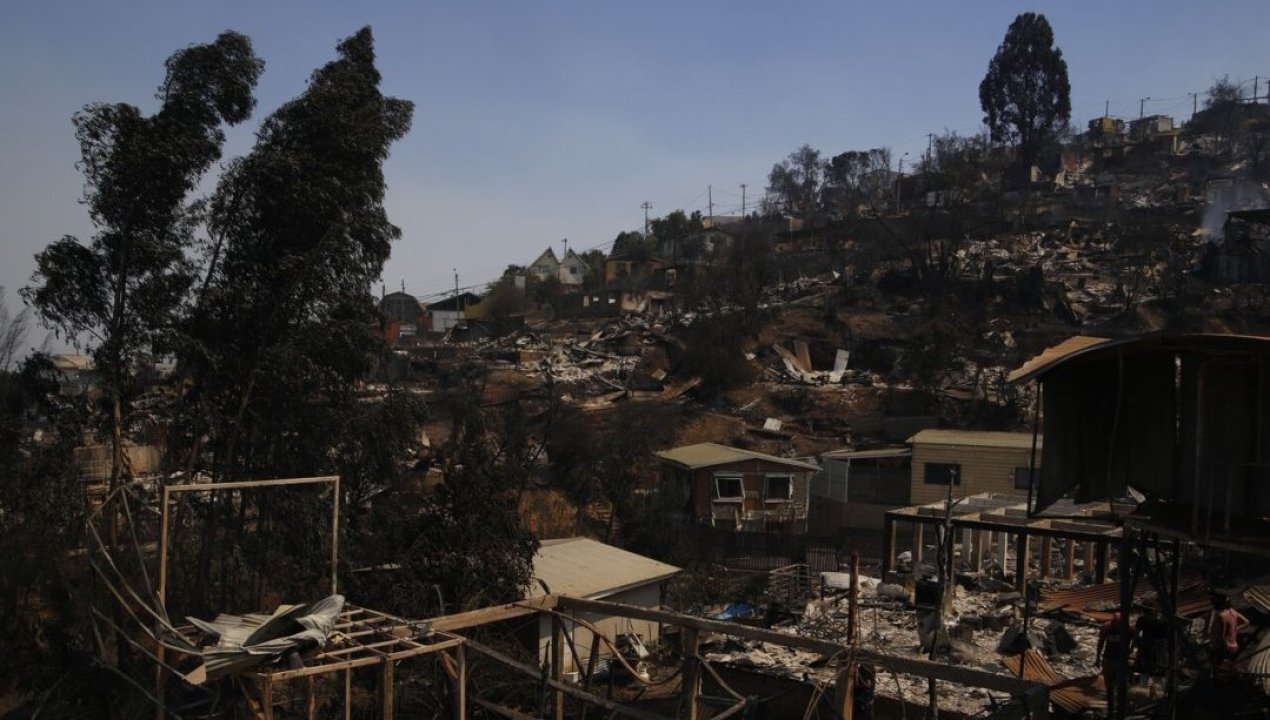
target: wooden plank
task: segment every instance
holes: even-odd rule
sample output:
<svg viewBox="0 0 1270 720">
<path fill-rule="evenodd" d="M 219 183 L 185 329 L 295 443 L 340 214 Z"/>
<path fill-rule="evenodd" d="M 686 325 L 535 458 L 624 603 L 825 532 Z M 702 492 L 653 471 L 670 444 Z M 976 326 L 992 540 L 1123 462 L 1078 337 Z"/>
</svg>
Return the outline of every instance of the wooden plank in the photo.
<svg viewBox="0 0 1270 720">
<path fill-rule="evenodd" d="M 473 697 L 472 702 L 480 707 L 510 720 L 544 720 L 533 715 L 521 712 L 517 710 L 491 702 L 483 700 L 478 697 Z"/>
<path fill-rule="evenodd" d="M 561 689 L 564 677 L 563 667 L 565 654 L 564 649 L 564 640 L 565 630 L 560 616 L 553 616 L 551 620 L 552 631 L 551 650 L 551 677 L 556 683 L 555 687 L 553 709 L 554 720 L 564 720 L 565 710 L 565 698 L 564 693 Z"/>
<path fill-rule="evenodd" d="M 392 663 L 384 663 L 382 670 L 380 691 L 381 699 L 381 716 L 382 720 L 393 720 L 394 714 L 394 667 Z"/>
<path fill-rule="evenodd" d="M 672 720 L 672 719 L 640 708 L 623 704 L 583 690 L 569 683 L 560 682 L 548 677 L 545 683 L 551 687 L 561 689 L 568 694 L 616 713 L 624 715 L 640 720 Z M 534 679 L 541 679 L 541 670 L 520 662 L 494 649 L 476 641 L 468 640 L 467 644 L 470 649 L 492 659 L 509 668 Z"/>
<path fill-rule="evenodd" d="M 697 629 L 689 627 L 684 629 L 682 636 L 681 654 L 683 665 L 680 700 L 679 705 L 679 716 L 687 720 L 698 720 L 698 705 L 697 698 L 700 693 L 701 679 L 701 672 L 699 656 L 699 635 Z"/>
<path fill-rule="evenodd" d="M 870 663 L 897 672 L 935 678 L 964 685 L 1017 695 L 1032 689 L 1036 683 L 968 667 L 887 655 L 862 647 L 849 648 L 845 645 L 803 636 L 787 634 L 731 623 L 618 603 L 561 596 L 558 600 L 559 607 L 585 613 L 594 613 L 657 622 L 742 638 L 766 642 L 786 647 L 807 650 L 828 656 L 854 654 L 858 662 Z"/>
<path fill-rule="evenodd" d="M 435 632 L 453 632 L 479 626 L 532 615 L 541 610 L 547 610 L 556 608 L 556 596 L 552 595 L 539 598 L 449 615 L 442 616 L 425 621 L 423 626 Z"/>
<path fill-rule="evenodd" d="M 467 720 L 467 695 L 466 691 L 467 673 L 466 651 L 464 645 L 460 644 L 456 649 L 457 677 L 454 684 L 456 697 L 455 704 L 455 720 Z"/>
<path fill-rule="evenodd" d="M 172 485 L 165 486 L 165 492 L 171 493 L 197 491 L 213 491 L 286 486 L 306 484 L 338 483 L 339 476 L 316 476 L 312 477 L 245 481 L 222 482 Z"/>
</svg>

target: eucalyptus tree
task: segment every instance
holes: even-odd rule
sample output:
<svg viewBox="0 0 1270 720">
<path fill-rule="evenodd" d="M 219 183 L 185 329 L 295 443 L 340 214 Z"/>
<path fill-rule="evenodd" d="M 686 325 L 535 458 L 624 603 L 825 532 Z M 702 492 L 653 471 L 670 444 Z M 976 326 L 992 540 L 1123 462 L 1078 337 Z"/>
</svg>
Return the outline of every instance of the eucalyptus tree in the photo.
<svg viewBox="0 0 1270 720">
<path fill-rule="evenodd" d="M 220 158 L 225 138 L 223 127 L 246 121 L 255 105 L 254 89 L 263 67 L 246 36 L 225 31 L 211 43 L 186 47 L 166 60 L 166 76 L 157 93 L 158 110 L 150 115 L 128 103 L 96 103 L 88 105 L 73 118 L 81 156 L 79 166 L 85 177 L 84 203 L 95 232 L 88 243 L 69 235 L 53 242 L 36 256 L 37 267 L 30 285 L 21 292 L 43 321 L 64 338 L 92 351 L 107 404 L 107 421 L 113 445 L 111 483 L 116 486 L 122 473 L 122 445 L 136 364 L 144 355 L 166 352 L 171 346 L 172 334 L 196 275 L 190 255 L 201 218 L 200 203 L 189 200 L 205 172 Z"/>
</svg>

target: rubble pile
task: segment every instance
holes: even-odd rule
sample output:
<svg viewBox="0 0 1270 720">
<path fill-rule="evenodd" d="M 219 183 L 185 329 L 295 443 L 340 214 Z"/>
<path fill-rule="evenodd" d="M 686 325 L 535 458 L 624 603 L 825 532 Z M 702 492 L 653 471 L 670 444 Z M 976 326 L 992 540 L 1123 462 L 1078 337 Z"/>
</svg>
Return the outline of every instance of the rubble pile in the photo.
<svg viewBox="0 0 1270 720">
<path fill-rule="evenodd" d="M 909 603 L 911 592 L 902 585 L 861 576 L 858 615 L 859 646 L 888 655 L 918 659 L 931 659 L 930 644 L 935 643 L 935 660 L 1002 674 L 1007 672 L 1002 659 L 1033 648 L 1042 653 L 1056 673 L 1067 678 L 1091 677 L 1099 673 L 1095 653 L 1098 631 L 1095 624 L 1034 617 L 1025 633 L 1021 594 L 1008 590 L 990 591 L 955 588 L 951 613 L 937 631 L 936 612 L 917 610 Z M 782 675 L 832 683 L 836 669 L 825 666 L 825 659 L 814 653 L 796 651 L 759 642 L 749 643 L 727 640 L 709 648 L 708 659 Z M 839 594 L 809 601 L 799 621 L 785 632 L 848 644 L 849 600 Z M 938 689 L 940 707 L 971 713 L 981 711 L 990 699 L 985 690 L 939 682 Z M 919 704 L 927 704 L 929 687 L 926 678 L 906 675 L 890 678 L 881 673 L 877 692 Z"/>
</svg>

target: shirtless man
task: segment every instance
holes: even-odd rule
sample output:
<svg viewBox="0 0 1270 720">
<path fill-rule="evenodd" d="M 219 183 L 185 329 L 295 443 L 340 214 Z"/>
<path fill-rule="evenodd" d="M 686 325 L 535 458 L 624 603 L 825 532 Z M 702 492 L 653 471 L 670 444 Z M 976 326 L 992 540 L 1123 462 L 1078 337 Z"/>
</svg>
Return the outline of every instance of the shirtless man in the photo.
<svg viewBox="0 0 1270 720">
<path fill-rule="evenodd" d="M 1228 598 L 1223 594 L 1215 594 L 1213 599 L 1215 611 L 1210 624 L 1210 648 L 1214 673 L 1223 662 L 1235 658 L 1239 651 L 1238 632 L 1249 625 L 1248 619 L 1231 606 Z"/>
</svg>

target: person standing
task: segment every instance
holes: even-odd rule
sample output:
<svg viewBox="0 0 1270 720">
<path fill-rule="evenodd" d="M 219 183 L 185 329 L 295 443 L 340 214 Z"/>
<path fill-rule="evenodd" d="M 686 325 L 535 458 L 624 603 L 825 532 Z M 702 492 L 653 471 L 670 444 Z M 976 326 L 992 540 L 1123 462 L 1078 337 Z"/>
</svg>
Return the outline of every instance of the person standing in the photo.
<svg viewBox="0 0 1270 720">
<path fill-rule="evenodd" d="M 1213 596 L 1214 612 L 1210 625 L 1210 655 L 1214 675 L 1225 661 L 1234 659 L 1239 653 L 1238 633 L 1250 624 L 1248 619 L 1232 607 L 1226 595 L 1218 593 Z"/>
</svg>

